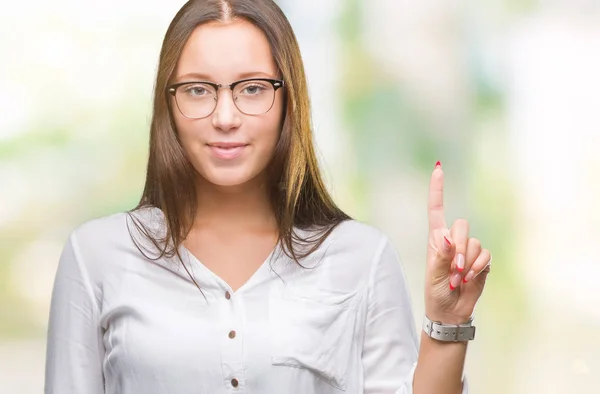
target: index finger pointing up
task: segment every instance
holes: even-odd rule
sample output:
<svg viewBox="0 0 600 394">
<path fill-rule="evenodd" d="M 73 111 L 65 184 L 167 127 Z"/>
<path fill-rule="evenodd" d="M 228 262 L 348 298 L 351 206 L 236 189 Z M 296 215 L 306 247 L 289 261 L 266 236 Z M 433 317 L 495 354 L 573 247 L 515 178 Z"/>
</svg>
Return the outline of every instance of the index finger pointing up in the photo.
<svg viewBox="0 0 600 394">
<path fill-rule="evenodd" d="M 440 162 L 438 160 L 431 176 L 428 204 L 428 214 L 430 231 L 436 229 L 447 229 L 444 213 L 443 198 L 444 179 Z"/>
</svg>

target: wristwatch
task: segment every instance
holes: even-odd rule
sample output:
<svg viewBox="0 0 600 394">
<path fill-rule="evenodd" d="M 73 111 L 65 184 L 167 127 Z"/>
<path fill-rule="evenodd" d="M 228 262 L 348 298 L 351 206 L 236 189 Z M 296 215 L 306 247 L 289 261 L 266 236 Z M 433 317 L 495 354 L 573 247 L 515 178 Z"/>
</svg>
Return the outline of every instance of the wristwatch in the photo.
<svg viewBox="0 0 600 394">
<path fill-rule="evenodd" d="M 430 320 L 427 316 L 424 316 L 423 329 L 426 334 L 432 338 L 440 341 L 449 342 L 456 342 L 473 340 L 475 337 L 475 331 L 476 327 L 472 325 L 473 319 L 469 320 L 467 323 L 458 325 L 450 325 Z"/>
</svg>

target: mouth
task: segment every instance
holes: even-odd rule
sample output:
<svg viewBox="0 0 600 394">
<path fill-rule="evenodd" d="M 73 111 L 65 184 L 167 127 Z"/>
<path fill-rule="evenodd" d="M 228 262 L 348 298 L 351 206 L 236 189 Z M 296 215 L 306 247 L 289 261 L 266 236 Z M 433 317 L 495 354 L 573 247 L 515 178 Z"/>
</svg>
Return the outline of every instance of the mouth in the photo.
<svg viewBox="0 0 600 394">
<path fill-rule="evenodd" d="M 213 143 L 208 143 L 207 145 L 211 147 L 223 149 L 230 149 L 242 147 L 246 146 L 249 144 L 234 142 L 217 142 Z"/>
<path fill-rule="evenodd" d="M 240 156 L 244 151 L 248 144 L 243 143 L 227 142 L 208 143 L 207 145 L 211 152 L 216 158 L 224 160 L 231 160 L 236 158 Z"/>
</svg>

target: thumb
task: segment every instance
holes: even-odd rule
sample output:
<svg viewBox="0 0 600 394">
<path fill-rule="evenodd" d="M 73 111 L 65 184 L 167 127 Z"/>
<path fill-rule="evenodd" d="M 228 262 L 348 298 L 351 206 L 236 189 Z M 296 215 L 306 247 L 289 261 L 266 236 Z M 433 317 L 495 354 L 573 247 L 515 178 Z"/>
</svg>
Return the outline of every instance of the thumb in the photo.
<svg viewBox="0 0 600 394">
<path fill-rule="evenodd" d="M 456 246 L 451 237 L 448 230 L 441 231 L 436 234 L 438 236 L 433 236 L 431 240 L 433 252 L 431 258 L 432 260 L 430 266 L 433 271 L 433 275 L 438 276 L 449 275 L 452 263 L 456 250 Z"/>
</svg>

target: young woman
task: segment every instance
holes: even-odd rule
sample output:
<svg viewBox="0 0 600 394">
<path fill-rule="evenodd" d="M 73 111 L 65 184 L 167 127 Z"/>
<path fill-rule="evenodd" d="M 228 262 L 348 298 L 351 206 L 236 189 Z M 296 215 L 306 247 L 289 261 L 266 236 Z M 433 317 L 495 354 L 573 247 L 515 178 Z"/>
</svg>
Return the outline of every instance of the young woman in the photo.
<svg viewBox="0 0 600 394">
<path fill-rule="evenodd" d="M 288 21 L 273 0 L 193 0 L 184 5 L 170 25 L 163 43 L 156 82 L 146 183 L 140 203 L 134 210 L 87 222 L 73 232 L 65 246 L 56 276 L 49 322 L 45 393 L 50 394 L 88 394 L 229 393 L 280 394 L 377 393 L 456 394 L 467 391 L 462 375 L 468 339 L 473 339 L 472 315 L 489 270 L 490 254 L 475 238 L 469 238 L 468 222 L 460 220 L 448 229 L 443 215 L 443 174 L 439 162 L 432 173 L 429 202 L 430 230 L 425 284 L 426 318 L 419 346 L 403 271 L 389 239 L 377 229 L 352 220 L 333 203 L 323 184 L 313 149 L 307 88 L 300 51 Z"/>
</svg>

